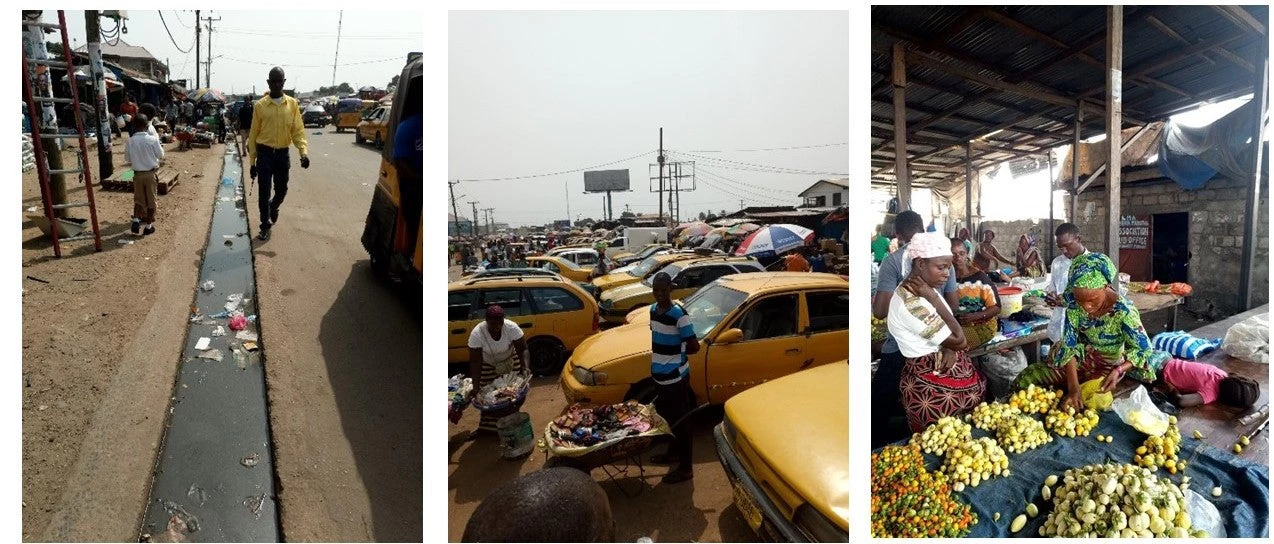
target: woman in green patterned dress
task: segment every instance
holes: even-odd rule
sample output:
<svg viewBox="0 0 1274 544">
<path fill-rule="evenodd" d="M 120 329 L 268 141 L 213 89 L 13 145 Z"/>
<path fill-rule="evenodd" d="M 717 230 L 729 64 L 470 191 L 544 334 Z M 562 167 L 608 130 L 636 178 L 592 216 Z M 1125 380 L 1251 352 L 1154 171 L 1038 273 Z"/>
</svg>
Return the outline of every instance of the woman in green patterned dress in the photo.
<svg viewBox="0 0 1274 544">
<path fill-rule="evenodd" d="M 1083 409 L 1079 384 L 1095 379 L 1103 379 L 1102 390 L 1112 391 L 1127 373 L 1137 380 L 1152 384 L 1163 363 L 1170 357 L 1168 353 L 1154 349 L 1142 324 L 1138 309 L 1115 291 L 1116 271 L 1112 261 L 1104 254 L 1090 252 L 1076 257 L 1072 263 L 1068 285 L 1063 297 L 1067 304 L 1062 340 L 1053 348 L 1056 355 L 1052 360 L 1031 365 L 1018 376 L 1015 385 L 1020 388 L 1030 384 L 1060 386 L 1066 390 L 1062 405 Z"/>
</svg>

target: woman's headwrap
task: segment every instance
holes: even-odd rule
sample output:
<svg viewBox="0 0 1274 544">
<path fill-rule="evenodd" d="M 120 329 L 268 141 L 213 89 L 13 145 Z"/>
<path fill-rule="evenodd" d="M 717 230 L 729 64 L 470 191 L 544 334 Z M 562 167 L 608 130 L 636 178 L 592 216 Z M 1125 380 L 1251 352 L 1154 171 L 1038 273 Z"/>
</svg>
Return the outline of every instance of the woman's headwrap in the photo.
<svg viewBox="0 0 1274 544">
<path fill-rule="evenodd" d="M 1116 268 L 1109 257 L 1101 253 L 1089 252 L 1076 257 L 1072 262 L 1070 270 L 1067 291 L 1071 292 L 1076 288 L 1096 289 L 1116 284 Z"/>
<path fill-rule="evenodd" d="M 490 305 L 486 310 L 485 317 L 489 319 L 496 318 L 505 318 L 505 312 L 501 305 Z"/>
<path fill-rule="evenodd" d="M 941 233 L 933 232 L 923 232 L 914 235 L 904 251 L 902 267 L 902 274 L 905 279 L 910 273 L 913 260 L 919 258 L 952 257 L 950 239 Z"/>
</svg>

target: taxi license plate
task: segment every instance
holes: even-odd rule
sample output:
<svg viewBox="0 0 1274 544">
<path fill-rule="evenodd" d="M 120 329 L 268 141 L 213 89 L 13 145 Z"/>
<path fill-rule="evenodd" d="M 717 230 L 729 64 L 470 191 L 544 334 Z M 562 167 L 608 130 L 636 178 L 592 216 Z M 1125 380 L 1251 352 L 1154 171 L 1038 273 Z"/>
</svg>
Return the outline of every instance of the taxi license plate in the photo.
<svg viewBox="0 0 1274 544">
<path fill-rule="evenodd" d="M 736 484 L 733 487 L 733 494 L 734 502 L 751 528 L 755 531 L 759 530 L 762 524 L 762 515 L 760 510 L 756 505 L 754 501 L 740 485 Z"/>
</svg>

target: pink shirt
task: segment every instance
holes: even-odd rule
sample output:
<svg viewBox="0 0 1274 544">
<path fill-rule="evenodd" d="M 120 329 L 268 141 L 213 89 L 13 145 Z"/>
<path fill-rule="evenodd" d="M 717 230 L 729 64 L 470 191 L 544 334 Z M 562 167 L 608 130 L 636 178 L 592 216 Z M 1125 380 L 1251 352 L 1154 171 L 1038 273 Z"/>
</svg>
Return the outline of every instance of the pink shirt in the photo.
<svg viewBox="0 0 1274 544">
<path fill-rule="evenodd" d="M 1219 383 L 1229 376 L 1225 371 L 1209 364 L 1186 361 L 1173 358 L 1167 361 L 1162 370 L 1163 381 L 1181 393 L 1198 393 L 1205 404 L 1211 404 L 1216 400 L 1219 392 Z"/>
</svg>

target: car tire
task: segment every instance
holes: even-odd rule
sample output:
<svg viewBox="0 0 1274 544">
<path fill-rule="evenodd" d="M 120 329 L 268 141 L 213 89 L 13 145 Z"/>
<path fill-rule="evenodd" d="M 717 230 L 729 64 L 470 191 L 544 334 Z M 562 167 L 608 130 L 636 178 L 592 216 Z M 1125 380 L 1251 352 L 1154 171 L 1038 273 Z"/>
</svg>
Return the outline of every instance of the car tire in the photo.
<svg viewBox="0 0 1274 544">
<path fill-rule="evenodd" d="M 656 385 L 653 381 L 646 379 L 632 385 L 629 390 L 625 395 L 624 400 L 636 400 L 644 405 L 653 402 L 656 392 Z"/>
<path fill-rule="evenodd" d="M 380 134 L 379 131 L 376 135 L 374 143 L 376 148 L 379 149 L 383 149 L 383 142 Z"/>
<path fill-rule="evenodd" d="M 529 370 L 536 376 L 551 376 L 560 372 L 564 363 L 564 357 L 565 351 L 563 345 L 553 337 L 539 337 L 528 342 L 529 358 Z"/>
<path fill-rule="evenodd" d="M 365 143 L 365 141 L 362 136 L 361 133 L 356 130 L 355 135 L 355 140 L 356 144 L 361 144 Z"/>
</svg>

